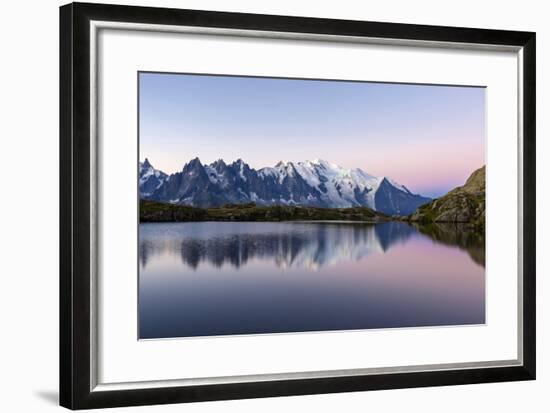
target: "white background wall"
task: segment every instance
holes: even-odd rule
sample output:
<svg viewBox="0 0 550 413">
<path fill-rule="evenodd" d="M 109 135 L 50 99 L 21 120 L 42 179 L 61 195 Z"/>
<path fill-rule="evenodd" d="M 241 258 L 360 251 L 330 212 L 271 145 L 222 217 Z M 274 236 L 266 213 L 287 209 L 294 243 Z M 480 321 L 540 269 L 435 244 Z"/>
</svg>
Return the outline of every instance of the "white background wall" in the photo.
<svg viewBox="0 0 550 413">
<path fill-rule="evenodd" d="M 58 364 L 58 6 L 64 3 L 57 0 L 3 2 L 0 29 L 0 174 L 0 221 L 0 325 L 2 329 L 0 344 L 0 410 L 8 412 L 32 412 L 53 411 L 57 408 Z M 546 97 L 550 94 L 550 84 L 543 72 L 550 55 L 550 26 L 544 0 L 447 2 L 426 0 L 368 1 L 231 0 L 118 1 L 122 4 L 144 5 L 319 17 L 537 31 L 538 226 L 538 380 L 534 382 L 492 384 L 325 395 L 133 408 L 133 411 L 160 411 L 215 412 L 344 411 L 348 412 L 371 411 L 445 412 L 486 411 L 510 412 L 524 410 L 543 413 L 550 410 L 550 360 L 545 353 L 549 345 L 548 324 L 549 306 L 545 302 L 550 296 L 549 283 L 544 279 L 550 268 L 550 254 L 544 250 L 549 243 L 550 221 L 544 211 L 550 208 L 549 189 L 544 180 L 550 178 L 550 167 L 542 165 L 550 160 L 550 147 L 544 138 L 549 132 L 549 122 L 545 116 L 550 110 Z"/>
</svg>

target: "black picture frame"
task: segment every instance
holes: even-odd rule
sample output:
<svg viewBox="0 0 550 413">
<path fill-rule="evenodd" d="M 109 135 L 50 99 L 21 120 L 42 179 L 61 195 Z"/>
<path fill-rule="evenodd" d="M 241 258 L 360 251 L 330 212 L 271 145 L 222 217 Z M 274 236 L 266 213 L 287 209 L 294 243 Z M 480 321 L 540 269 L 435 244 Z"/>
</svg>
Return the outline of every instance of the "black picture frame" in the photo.
<svg viewBox="0 0 550 413">
<path fill-rule="evenodd" d="M 72 409 L 76 409 L 280 396 L 450 385 L 535 379 L 536 364 L 535 289 L 536 190 L 535 185 L 535 103 L 536 85 L 535 81 L 536 37 L 532 32 L 509 31 L 310 18 L 96 4 L 73 3 L 60 7 L 60 405 Z M 523 274 L 522 285 L 523 365 L 510 367 L 496 367 L 333 377 L 174 387 L 161 387 L 133 390 L 91 391 L 91 325 L 90 241 L 92 218 L 90 214 L 91 189 L 90 168 L 90 24 L 93 20 L 271 31 L 443 42 L 514 46 L 522 49 L 523 115 L 522 123 L 523 143 L 523 206 Z"/>
</svg>

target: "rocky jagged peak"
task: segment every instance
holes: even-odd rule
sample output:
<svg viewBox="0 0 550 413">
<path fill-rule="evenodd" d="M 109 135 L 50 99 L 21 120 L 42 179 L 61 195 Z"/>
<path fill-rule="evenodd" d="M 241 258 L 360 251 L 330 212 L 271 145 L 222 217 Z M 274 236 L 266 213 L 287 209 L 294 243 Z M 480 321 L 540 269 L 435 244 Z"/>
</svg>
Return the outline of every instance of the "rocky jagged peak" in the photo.
<svg viewBox="0 0 550 413">
<path fill-rule="evenodd" d="M 192 168 L 201 167 L 203 166 L 199 158 L 197 157 L 195 157 L 195 158 L 188 162 L 184 167 L 184 168 L 188 167 Z"/>
<path fill-rule="evenodd" d="M 252 170 L 246 162 L 244 162 L 240 157 L 229 166 L 240 176 L 240 178 L 246 181 L 247 179 L 246 175 Z"/>
<path fill-rule="evenodd" d="M 220 158 L 212 163 L 211 166 L 214 167 L 223 166 L 227 166 L 225 162 L 222 158 Z"/>
<path fill-rule="evenodd" d="M 210 166 L 212 168 L 219 174 L 223 173 L 227 168 L 227 164 L 225 163 L 223 159 L 220 158 L 212 163 Z"/>
<path fill-rule="evenodd" d="M 182 173 L 186 174 L 188 173 L 203 174 L 207 175 L 203 165 L 198 157 L 197 157 L 185 164 L 182 170 Z"/>
<path fill-rule="evenodd" d="M 247 164 L 240 158 L 239 158 L 231 164 L 232 167 L 240 169 L 247 168 L 248 168 L 248 164 Z"/>
<path fill-rule="evenodd" d="M 161 171 L 155 169 L 151 164 L 147 157 L 144 161 L 139 163 L 139 180 L 140 194 L 145 197 L 151 195 L 152 192 L 161 186 L 168 176 Z"/>
<path fill-rule="evenodd" d="M 280 170 L 295 170 L 295 166 L 293 162 L 289 161 L 279 161 L 274 167 Z"/>
</svg>

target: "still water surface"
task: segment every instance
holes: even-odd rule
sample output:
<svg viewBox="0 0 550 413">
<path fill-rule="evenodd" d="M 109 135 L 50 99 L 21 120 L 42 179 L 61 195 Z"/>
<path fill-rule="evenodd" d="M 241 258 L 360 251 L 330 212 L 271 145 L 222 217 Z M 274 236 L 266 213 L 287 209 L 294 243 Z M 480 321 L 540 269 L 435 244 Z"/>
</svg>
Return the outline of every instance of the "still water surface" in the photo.
<svg viewBox="0 0 550 413">
<path fill-rule="evenodd" d="M 436 226 L 420 228 L 397 222 L 379 224 L 299 222 L 268 223 L 263 222 L 140 223 L 139 254 L 139 334 L 141 339 L 238 334 L 270 333 L 448 325 L 481 324 L 485 322 L 485 290 L 484 243 L 480 236 L 456 226 Z"/>
</svg>

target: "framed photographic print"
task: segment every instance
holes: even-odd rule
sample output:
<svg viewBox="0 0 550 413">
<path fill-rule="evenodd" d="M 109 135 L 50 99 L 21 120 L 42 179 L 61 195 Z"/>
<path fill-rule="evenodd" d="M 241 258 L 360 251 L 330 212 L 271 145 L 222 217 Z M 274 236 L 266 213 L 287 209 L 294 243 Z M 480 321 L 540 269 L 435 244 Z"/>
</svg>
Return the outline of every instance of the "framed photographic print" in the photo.
<svg viewBox="0 0 550 413">
<path fill-rule="evenodd" d="M 110 5 L 73 3 L 60 8 L 60 152 L 61 156 L 60 405 L 77 409 L 535 379 L 535 33 Z"/>
</svg>

